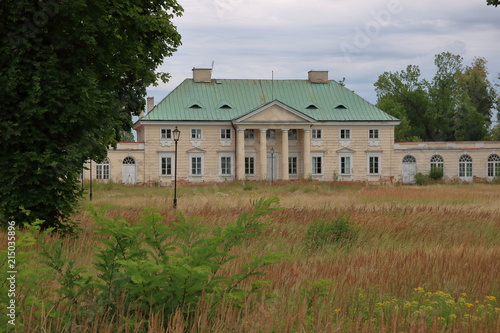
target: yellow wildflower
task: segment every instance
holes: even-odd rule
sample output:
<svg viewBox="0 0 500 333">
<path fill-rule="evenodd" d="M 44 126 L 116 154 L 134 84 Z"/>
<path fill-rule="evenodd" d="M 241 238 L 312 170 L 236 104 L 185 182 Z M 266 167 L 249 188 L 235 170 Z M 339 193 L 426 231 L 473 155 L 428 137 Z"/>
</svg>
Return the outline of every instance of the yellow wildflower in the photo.
<svg viewBox="0 0 500 333">
<path fill-rule="evenodd" d="M 338 313 L 342 310 L 339 308 L 337 308 L 333 310 L 335 313 Z"/>
<path fill-rule="evenodd" d="M 492 302 L 496 302 L 496 300 L 495 296 L 486 296 L 485 299 Z"/>
<path fill-rule="evenodd" d="M 414 291 L 419 292 L 424 292 L 424 289 L 421 287 L 417 287 L 419 288 L 414 288 Z"/>
<path fill-rule="evenodd" d="M 465 293 L 461 293 L 461 296 L 466 297 L 468 295 Z"/>
</svg>

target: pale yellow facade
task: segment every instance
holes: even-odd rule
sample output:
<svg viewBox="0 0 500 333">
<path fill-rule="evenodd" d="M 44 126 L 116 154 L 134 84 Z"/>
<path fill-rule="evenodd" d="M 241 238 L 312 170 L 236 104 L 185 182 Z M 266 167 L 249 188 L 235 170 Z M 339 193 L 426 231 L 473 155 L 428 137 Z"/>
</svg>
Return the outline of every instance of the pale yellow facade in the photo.
<svg viewBox="0 0 500 333">
<path fill-rule="evenodd" d="M 174 181 L 175 167 L 175 143 L 173 139 L 162 139 L 162 130 L 174 130 L 176 125 L 180 133 L 177 149 L 177 180 L 192 182 L 216 182 L 238 180 L 294 180 L 301 179 L 385 182 L 399 182 L 412 183 L 411 176 L 418 172 L 428 175 L 434 155 L 442 158 L 445 179 L 472 181 L 476 178 L 492 180 L 493 176 L 488 174 L 488 167 L 495 169 L 500 162 L 491 156 L 500 156 L 500 142 L 424 142 L 394 143 L 394 125 L 383 123 L 306 124 L 294 119 L 295 123 L 286 123 L 287 113 L 273 106 L 272 119 L 266 119 L 264 114 L 237 122 L 218 123 L 209 125 L 202 123 L 179 124 L 167 123 L 143 124 L 138 130 L 144 138 L 144 142 L 119 143 L 117 149 L 109 149 L 109 178 L 116 182 L 131 183 L 157 183 L 168 186 Z M 409 156 L 414 158 L 413 172 L 408 181 L 404 179 L 404 159 Z M 104 180 L 97 172 L 98 164 L 92 163 L 92 178 Z M 471 157 L 462 162 L 465 173 L 460 175 L 460 158 L 465 155 Z M 378 131 L 378 139 L 370 138 L 374 131 Z M 221 139 L 221 129 L 229 137 Z M 164 158 L 169 159 L 169 168 L 164 163 Z M 88 169 L 85 173 L 85 180 L 90 178 Z M 125 158 L 135 164 L 124 164 Z M 222 157 L 227 165 L 223 166 Z M 378 165 L 370 165 L 376 161 Z"/>
<path fill-rule="evenodd" d="M 105 163 L 87 164 L 84 179 L 111 180 L 127 184 L 148 183 L 171 185 L 176 176 L 179 182 L 217 182 L 239 180 L 264 181 L 310 179 L 322 181 L 354 181 L 415 183 L 415 173 L 428 174 L 432 166 L 442 167 L 445 179 L 472 181 L 477 178 L 490 180 L 500 176 L 500 142 L 426 142 L 394 143 L 394 128 L 400 123 L 396 118 L 388 116 L 380 110 L 376 111 L 379 120 L 368 120 L 373 109 L 365 108 L 369 103 L 328 79 L 327 71 L 309 71 L 307 80 L 293 83 L 292 87 L 307 90 L 300 103 L 282 91 L 281 96 L 295 103 L 295 108 L 264 94 L 274 90 L 273 82 L 253 81 L 243 89 L 238 90 L 240 101 L 248 97 L 250 89 L 259 93 L 252 98 L 258 99 L 257 108 L 249 107 L 239 113 L 239 118 L 229 117 L 217 119 L 234 119 L 229 121 L 202 120 L 210 113 L 225 112 L 222 108 L 203 109 L 203 103 L 193 96 L 204 96 L 205 103 L 215 103 L 209 98 L 215 96 L 219 105 L 231 109 L 224 98 L 234 97 L 234 90 L 224 90 L 226 97 L 218 98 L 217 88 L 250 83 L 215 80 L 211 78 L 211 69 L 193 69 L 193 81 L 182 85 L 189 93 L 180 92 L 172 99 L 176 101 L 163 115 L 155 118 L 153 99 L 147 98 L 148 115 L 142 116 L 134 126 L 138 142 L 119 143 L 116 149 L 110 149 Z M 321 111 L 312 101 L 312 97 L 323 103 Z M 174 129 L 181 131 L 176 145 Z M 267 89 L 254 90 L 259 85 L 267 85 Z M 327 118 L 321 112 L 330 112 Z M 318 111 L 308 112 L 310 107 Z M 160 119 L 179 119 L 167 121 Z M 301 111 L 297 110 L 305 103 Z"/>
</svg>

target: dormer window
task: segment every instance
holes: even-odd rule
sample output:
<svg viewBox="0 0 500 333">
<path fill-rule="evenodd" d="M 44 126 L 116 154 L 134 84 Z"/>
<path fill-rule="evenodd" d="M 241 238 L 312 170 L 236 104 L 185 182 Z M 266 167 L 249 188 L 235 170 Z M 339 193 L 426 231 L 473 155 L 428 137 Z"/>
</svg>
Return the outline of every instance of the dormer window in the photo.
<svg viewBox="0 0 500 333">
<path fill-rule="evenodd" d="M 334 108 L 337 109 L 347 109 L 347 107 L 345 105 L 341 104 L 339 105 L 338 105 Z"/>
<path fill-rule="evenodd" d="M 317 106 L 316 106 L 313 104 L 310 105 L 305 108 L 308 109 L 318 109 Z"/>
<path fill-rule="evenodd" d="M 232 109 L 232 107 L 226 104 L 225 104 L 221 106 L 220 109 Z"/>
<path fill-rule="evenodd" d="M 194 104 L 189 107 L 192 109 L 201 109 L 201 106 L 197 104 Z"/>
</svg>

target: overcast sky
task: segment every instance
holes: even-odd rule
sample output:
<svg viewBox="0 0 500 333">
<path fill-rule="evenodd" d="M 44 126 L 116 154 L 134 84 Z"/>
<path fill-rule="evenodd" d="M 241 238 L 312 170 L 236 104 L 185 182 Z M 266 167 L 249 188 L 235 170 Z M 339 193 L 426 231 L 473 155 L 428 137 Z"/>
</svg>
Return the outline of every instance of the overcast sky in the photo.
<svg viewBox="0 0 500 333">
<path fill-rule="evenodd" d="M 486 5 L 486 0 L 323 0 L 178 0 L 184 9 L 184 15 L 174 20 L 182 39 L 182 44 L 173 57 L 167 58 L 159 70 L 172 74 L 170 82 L 148 90 L 148 94 L 155 97 L 156 104 L 186 78 L 192 78 L 192 68 L 210 68 L 214 62 L 213 77 L 223 79 L 271 79 L 273 71 L 275 79 L 307 79 L 308 70 L 329 70 L 329 78 L 338 81 L 345 77 L 346 86 L 371 103 L 376 103 L 376 96 L 373 84 L 384 71 L 396 72 L 405 69 L 408 64 L 419 65 L 423 77 L 431 79 L 435 72 L 434 59 L 436 54 L 447 51 L 461 55 L 465 65 L 470 65 L 474 57 L 483 57 L 487 60 L 491 81 L 498 84 L 500 69 L 500 9 Z"/>
</svg>

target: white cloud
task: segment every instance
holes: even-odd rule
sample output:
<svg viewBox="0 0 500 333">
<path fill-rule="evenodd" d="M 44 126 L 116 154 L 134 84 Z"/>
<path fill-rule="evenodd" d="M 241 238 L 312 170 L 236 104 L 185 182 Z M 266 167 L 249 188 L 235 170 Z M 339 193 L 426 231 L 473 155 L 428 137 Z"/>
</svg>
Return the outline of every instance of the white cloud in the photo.
<svg viewBox="0 0 500 333">
<path fill-rule="evenodd" d="M 339 80 L 346 76 L 346 86 L 371 102 L 376 102 L 373 84 L 384 71 L 400 71 L 410 64 L 420 65 L 423 76 L 430 77 L 435 71 L 434 56 L 440 52 L 449 51 L 464 56 L 464 64 L 468 64 L 477 56 L 485 57 L 493 80 L 500 71 L 499 46 L 497 33 L 500 29 L 500 9 L 486 6 L 485 1 L 469 0 L 459 0 L 452 2 L 441 0 L 422 0 L 418 1 L 392 0 L 353 1 L 343 0 L 208 0 L 179 0 L 185 10 L 184 17 L 174 19 L 184 43 L 172 57 L 165 59 L 165 63 L 159 70 L 172 73 L 172 80 L 167 84 L 148 90 L 153 95 L 173 90 L 183 79 L 192 77 L 192 67 L 210 67 L 215 60 L 214 76 L 220 78 L 270 78 L 273 70 L 275 79 L 305 79 L 309 70 L 313 69 L 330 71 L 330 78 Z"/>
</svg>

